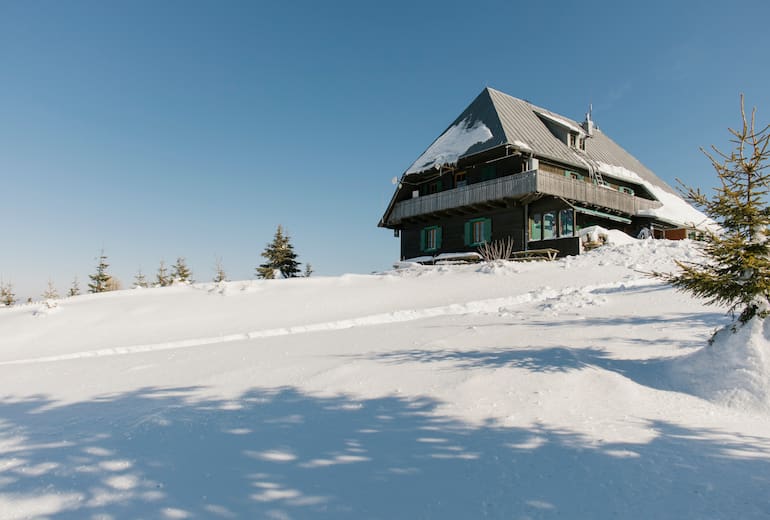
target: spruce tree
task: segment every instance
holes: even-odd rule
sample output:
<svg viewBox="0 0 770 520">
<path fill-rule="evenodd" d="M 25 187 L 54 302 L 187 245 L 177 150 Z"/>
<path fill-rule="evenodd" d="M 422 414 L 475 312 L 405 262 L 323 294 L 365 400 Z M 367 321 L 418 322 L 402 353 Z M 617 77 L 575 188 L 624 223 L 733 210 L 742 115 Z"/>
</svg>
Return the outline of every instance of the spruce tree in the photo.
<svg viewBox="0 0 770 520">
<path fill-rule="evenodd" d="M 49 278 L 46 291 L 42 295 L 43 300 L 54 300 L 59 299 L 59 295 L 54 285 L 53 281 Z"/>
<path fill-rule="evenodd" d="M 102 249 L 99 258 L 99 262 L 96 269 L 96 273 L 88 276 L 92 282 L 88 284 L 90 294 L 91 293 L 98 293 L 105 292 L 110 290 L 110 276 L 106 271 L 109 266 L 106 262 L 107 258 Z"/>
<path fill-rule="evenodd" d="M 218 283 L 227 282 L 227 277 L 223 267 L 221 258 L 217 257 L 215 261 L 215 275 L 212 282 Z"/>
<path fill-rule="evenodd" d="M 296 260 L 297 256 L 290 241 L 289 236 L 283 232 L 282 226 L 279 225 L 275 234 L 272 242 L 267 245 L 264 251 L 261 255 L 266 259 L 265 263 L 260 265 L 257 269 L 257 276 L 264 279 L 270 279 L 274 278 L 277 271 L 285 278 L 290 278 L 299 276 L 300 271 L 299 267 L 301 264 Z"/>
<path fill-rule="evenodd" d="M 79 282 L 77 276 L 74 277 L 74 278 L 71 286 L 67 293 L 68 297 L 76 296 L 81 294 L 81 291 L 79 286 Z"/>
<path fill-rule="evenodd" d="M 170 277 L 168 275 L 166 266 L 164 260 L 161 260 L 156 276 L 156 286 L 164 287 L 170 285 L 171 281 Z"/>
<path fill-rule="evenodd" d="M 149 286 L 148 281 L 147 283 L 146 277 L 140 268 L 137 272 L 134 278 L 133 288 L 148 288 Z"/>
<path fill-rule="evenodd" d="M 4 306 L 9 307 L 13 306 L 16 302 L 15 294 L 13 291 L 12 285 L 10 282 L 6 283 L 2 283 L 0 280 L 0 303 Z"/>
<path fill-rule="evenodd" d="M 186 264 L 185 257 L 178 257 L 176 263 L 173 267 L 173 273 L 172 277 L 174 282 L 181 283 L 193 283 L 192 277 L 192 273 Z"/>
<path fill-rule="evenodd" d="M 308 277 L 309 278 L 312 274 L 314 272 L 310 263 L 306 263 L 305 266 L 304 277 Z"/>
<path fill-rule="evenodd" d="M 678 274 L 654 273 L 679 289 L 706 299 L 708 304 L 727 305 L 731 314 L 739 313 L 738 321 L 742 324 L 757 316 L 764 319 L 770 312 L 770 244 L 768 230 L 770 223 L 770 207 L 767 202 L 770 189 L 770 124 L 757 131 L 755 127 L 755 108 L 748 121 L 744 108 L 743 96 L 741 96 L 742 127 L 738 130 L 729 129 L 735 148 L 727 155 L 712 145 L 712 153 L 702 150 L 711 162 L 721 183 L 710 198 L 698 189 L 682 186 L 685 197 L 702 210 L 722 228 L 718 231 L 708 230 L 701 245 L 705 260 L 698 262 L 677 262 L 681 270 Z"/>
</svg>

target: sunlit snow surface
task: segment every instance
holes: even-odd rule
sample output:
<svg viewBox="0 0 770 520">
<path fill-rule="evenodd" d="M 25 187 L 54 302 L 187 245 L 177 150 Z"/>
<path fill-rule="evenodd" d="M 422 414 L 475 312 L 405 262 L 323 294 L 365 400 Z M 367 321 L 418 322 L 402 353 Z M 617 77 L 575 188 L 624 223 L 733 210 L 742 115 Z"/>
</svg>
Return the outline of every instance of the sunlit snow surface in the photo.
<svg viewBox="0 0 770 520">
<path fill-rule="evenodd" d="M 702 351 L 713 331 L 727 322 L 722 309 L 710 308 L 645 276 L 648 271 L 673 269 L 673 261 L 699 258 L 691 243 L 626 239 L 610 234 L 611 246 L 551 263 L 504 263 L 409 268 L 380 275 L 237 282 L 115 292 L 0 310 L 0 518 L 204 518 L 327 519 L 406 518 L 633 518 L 766 518 L 770 507 L 770 416 L 767 410 L 767 336 L 762 326 L 748 328 L 731 340 Z"/>
<path fill-rule="evenodd" d="M 472 123 L 468 118 L 450 127 L 417 159 L 407 171 L 406 174 L 417 173 L 431 168 L 449 164 L 455 164 L 460 156 L 464 154 L 475 144 L 486 142 L 493 137 L 491 130 L 482 122 L 478 120 Z"/>
</svg>

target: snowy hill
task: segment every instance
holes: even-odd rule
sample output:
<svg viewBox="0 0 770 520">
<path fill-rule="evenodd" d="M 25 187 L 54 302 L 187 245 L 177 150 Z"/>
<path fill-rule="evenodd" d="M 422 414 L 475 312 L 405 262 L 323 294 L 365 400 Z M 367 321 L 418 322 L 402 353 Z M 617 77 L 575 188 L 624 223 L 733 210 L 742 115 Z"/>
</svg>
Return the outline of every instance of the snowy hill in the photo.
<svg viewBox="0 0 770 520">
<path fill-rule="evenodd" d="M 732 367 L 737 395 L 719 386 L 719 358 L 698 351 L 727 319 L 721 310 L 708 307 L 643 275 L 647 271 L 672 269 L 673 261 L 697 256 L 689 242 L 635 241 L 556 262 L 410 268 L 380 275 L 242 282 L 128 291 L 68 298 L 52 309 L 40 303 L 0 311 L 0 518 L 264 518 L 268 519 L 681 518 L 766 518 L 770 511 L 770 425 L 761 360 Z"/>
</svg>

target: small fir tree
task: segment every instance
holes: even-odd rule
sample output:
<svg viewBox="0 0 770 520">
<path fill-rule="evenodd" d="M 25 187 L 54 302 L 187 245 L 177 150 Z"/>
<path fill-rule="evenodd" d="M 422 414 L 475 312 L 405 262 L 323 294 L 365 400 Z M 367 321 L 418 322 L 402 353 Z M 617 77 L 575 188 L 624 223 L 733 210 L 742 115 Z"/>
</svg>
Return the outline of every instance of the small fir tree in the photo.
<svg viewBox="0 0 770 520">
<path fill-rule="evenodd" d="M 43 300 L 56 300 L 60 297 L 54 285 L 53 281 L 49 278 L 47 288 L 42 295 Z"/>
<path fill-rule="evenodd" d="M 148 288 L 149 286 L 148 281 L 147 283 L 146 277 L 140 268 L 137 272 L 134 278 L 134 282 L 133 283 L 132 288 Z"/>
<path fill-rule="evenodd" d="M 767 202 L 770 189 L 770 124 L 757 131 L 755 127 L 755 108 L 748 121 L 744 108 L 743 96 L 741 96 L 742 127 L 738 130 L 729 129 L 735 149 L 727 155 L 712 145 L 713 154 L 702 150 L 710 159 L 721 184 L 710 198 L 699 190 L 682 185 L 685 198 L 702 210 L 721 227 L 721 232 L 708 231 L 702 244 L 705 260 L 700 262 L 677 262 L 681 270 L 678 274 L 653 273 L 677 288 L 706 299 L 708 304 L 727 305 L 731 314 L 739 313 L 738 320 L 742 325 L 754 317 L 765 318 L 770 311 L 770 245 L 768 231 L 770 224 L 770 207 Z"/>
<path fill-rule="evenodd" d="M 305 266 L 304 276 L 309 278 L 312 274 L 314 272 L 310 263 L 306 263 Z"/>
<path fill-rule="evenodd" d="M 227 277 L 225 271 L 222 264 L 222 259 L 218 256 L 215 261 L 215 275 L 212 282 L 218 283 L 227 282 Z"/>
<path fill-rule="evenodd" d="M 95 273 L 89 276 L 92 282 L 88 284 L 90 294 L 91 293 L 99 293 L 109 291 L 110 275 L 106 272 L 109 265 L 106 261 L 108 259 L 102 250 L 98 259 L 99 261 Z"/>
<path fill-rule="evenodd" d="M 168 274 L 166 266 L 164 260 L 161 260 L 156 276 L 156 286 L 164 287 L 170 285 L 171 279 Z"/>
<path fill-rule="evenodd" d="M 274 278 L 277 270 L 285 278 L 290 278 L 299 276 L 300 271 L 299 267 L 301 264 L 296 260 L 297 256 L 290 241 L 289 236 L 283 232 L 282 226 L 279 225 L 271 243 L 267 245 L 265 251 L 260 255 L 267 259 L 265 263 L 260 265 L 257 269 L 257 276 L 264 279 L 270 279 Z"/>
<path fill-rule="evenodd" d="M 72 284 L 67 294 L 70 297 L 76 296 L 81 294 L 81 291 L 79 286 L 79 282 L 77 276 L 75 276 L 73 280 Z"/>
<path fill-rule="evenodd" d="M 186 264 L 185 257 L 178 257 L 176 263 L 173 267 L 173 273 L 172 277 L 174 282 L 181 283 L 186 283 L 188 284 L 193 283 L 192 277 L 192 273 Z"/>
<path fill-rule="evenodd" d="M 17 300 L 15 296 L 11 282 L 3 283 L 0 280 L 0 304 L 6 307 L 10 307 L 15 304 Z"/>
</svg>

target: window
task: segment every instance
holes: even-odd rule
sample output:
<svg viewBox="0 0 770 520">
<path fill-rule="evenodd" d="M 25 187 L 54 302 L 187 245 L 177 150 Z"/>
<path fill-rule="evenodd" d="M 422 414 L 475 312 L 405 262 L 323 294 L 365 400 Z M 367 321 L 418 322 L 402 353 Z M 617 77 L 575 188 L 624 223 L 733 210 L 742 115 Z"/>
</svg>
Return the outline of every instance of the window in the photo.
<svg viewBox="0 0 770 520">
<path fill-rule="evenodd" d="M 437 193 L 441 191 L 442 191 L 442 182 L 443 181 L 440 180 L 433 182 L 428 185 L 428 193 L 431 194 Z"/>
<path fill-rule="evenodd" d="M 634 195 L 634 190 L 631 188 L 623 186 L 619 186 L 618 188 L 620 192 L 625 193 L 630 195 Z"/>
<path fill-rule="evenodd" d="M 440 226 L 431 226 L 431 227 L 422 228 L 420 236 L 420 249 L 424 252 L 431 252 L 440 249 L 442 235 Z"/>
<path fill-rule="evenodd" d="M 560 222 L 559 236 L 574 236 L 574 213 L 572 209 L 562 209 L 559 214 L 559 224 Z"/>
<path fill-rule="evenodd" d="M 476 246 L 491 240 L 491 219 L 485 218 L 480 218 L 471 220 L 465 222 L 465 246 Z"/>
<path fill-rule="evenodd" d="M 584 176 L 576 172 L 568 170 L 565 170 L 565 177 L 570 178 L 574 180 L 584 180 Z"/>
<path fill-rule="evenodd" d="M 572 133 L 569 133 L 568 136 L 568 146 L 575 148 L 576 146 L 576 135 Z"/>
<path fill-rule="evenodd" d="M 529 222 L 529 228 L 530 232 L 529 237 L 529 241 L 537 241 L 551 239 L 559 237 L 573 236 L 575 228 L 573 208 L 557 210 L 541 213 L 534 213 L 530 215 Z"/>
<path fill-rule="evenodd" d="M 586 147 L 586 140 L 585 138 L 581 138 L 579 141 L 579 146 L 581 150 L 585 151 Z"/>
<path fill-rule="evenodd" d="M 542 229 L 541 214 L 537 213 L 533 213 L 530 218 L 530 240 L 537 241 L 542 240 Z"/>
<path fill-rule="evenodd" d="M 543 239 L 550 239 L 556 236 L 556 211 L 552 211 L 543 214 Z"/>
<path fill-rule="evenodd" d="M 455 187 L 462 187 L 467 185 L 466 171 L 460 171 L 455 174 L 454 179 L 455 183 Z"/>
</svg>

